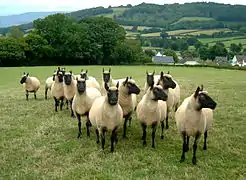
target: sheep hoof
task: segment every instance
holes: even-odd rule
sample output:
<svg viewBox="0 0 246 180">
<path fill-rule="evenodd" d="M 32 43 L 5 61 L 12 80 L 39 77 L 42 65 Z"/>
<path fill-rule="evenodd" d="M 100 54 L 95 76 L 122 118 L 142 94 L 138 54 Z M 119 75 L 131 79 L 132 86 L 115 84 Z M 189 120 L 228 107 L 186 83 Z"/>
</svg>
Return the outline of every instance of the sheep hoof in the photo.
<svg viewBox="0 0 246 180">
<path fill-rule="evenodd" d="M 78 139 L 81 138 L 81 133 L 79 133 L 77 137 Z"/>
<path fill-rule="evenodd" d="M 207 150 L 207 146 L 205 146 L 204 145 L 203 150 Z"/>
<path fill-rule="evenodd" d="M 189 148 L 186 148 L 185 152 L 188 152 L 189 150 Z"/>
<path fill-rule="evenodd" d="M 180 164 L 181 163 L 185 161 L 185 157 L 183 155 L 180 160 Z"/>
<path fill-rule="evenodd" d="M 161 135 L 161 139 L 163 140 L 164 139 L 164 135 Z"/>
<path fill-rule="evenodd" d="M 169 129 L 169 125 L 166 125 L 166 129 Z"/>
<path fill-rule="evenodd" d="M 196 165 L 197 162 L 196 157 L 193 157 L 192 160 L 193 165 Z"/>
<path fill-rule="evenodd" d="M 95 142 L 98 144 L 101 142 L 99 140 Z"/>
<path fill-rule="evenodd" d="M 143 145 L 145 146 L 147 144 L 146 141 L 143 141 Z"/>
<path fill-rule="evenodd" d="M 152 145 L 152 148 L 155 148 L 155 145 Z"/>
</svg>

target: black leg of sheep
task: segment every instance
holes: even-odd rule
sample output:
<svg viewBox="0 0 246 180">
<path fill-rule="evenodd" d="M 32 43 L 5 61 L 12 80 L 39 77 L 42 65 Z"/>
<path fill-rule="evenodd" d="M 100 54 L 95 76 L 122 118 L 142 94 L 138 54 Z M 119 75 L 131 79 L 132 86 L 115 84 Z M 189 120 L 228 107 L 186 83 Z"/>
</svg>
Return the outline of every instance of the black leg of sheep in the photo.
<svg viewBox="0 0 246 180">
<path fill-rule="evenodd" d="M 168 122 L 168 118 L 169 112 L 167 112 L 166 121 L 166 129 L 170 128 L 169 127 Z"/>
<path fill-rule="evenodd" d="M 55 104 L 55 110 L 57 113 L 58 109 L 57 111 L 59 104 L 59 100 L 57 100 L 54 96 Z"/>
<path fill-rule="evenodd" d="M 146 131 L 147 125 L 143 123 L 140 125 L 142 126 L 143 136 L 142 134 L 143 145 L 146 145 L 146 134 L 147 132 Z"/>
<path fill-rule="evenodd" d="M 157 127 L 157 122 L 156 122 L 152 124 L 152 148 L 155 148 L 155 135 Z"/>
<path fill-rule="evenodd" d="M 117 127 L 114 129 L 113 129 L 111 137 L 111 152 L 114 152 L 114 144 L 116 137 L 117 132 L 115 131 L 117 131 Z"/>
<path fill-rule="evenodd" d="M 164 121 L 165 120 L 161 121 L 161 139 L 164 139 Z"/>
<path fill-rule="evenodd" d="M 197 141 L 199 138 L 201 134 L 199 133 L 197 133 L 195 137 L 195 138 L 193 146 L 193 154 L 192 163 L 195 165 L 197 163 L 196 156 L 197 145 Z"/>
<path fill-rule="evenodd" d="M 124 117 L 125 119 L 123 127 L 123 138 L 126 138 L 126 134 L 127 122 L 130 118 L 131 114 L 130 113 L 128 114 Z"/>
<path fill-rule="evenodd" d="M 70 104 L 71 116 L 71 117 L 75 118 L 74 111 L 73 113 L 72 107 L 72 103 L 73 99 L 72 98 L 69 102 Z"/>
<path fill-rule="evenodd" d="M 36 92 L 34 92 L 34 98 L 37 99 L 36 94 Z"/>
<path fill-rule="evenodd" d="M 64 102 L 64 97 L 63 97 L 59 100 L 61 101 L 60 104 L 60 110 L 61 112 L 64 104 L 63 100 Z"/>
<path fill-rule="evenodd" d="M 187 136 L 186 147 L 186 151 L 184 152 L 188 152 L 189 150 L 189 136 Z"/>
<path fill-rule="evenodd" d="M 182 153 L 180 161 L 181 163 L 184 162 L 185 158 L 186 146 L 187 146 L 186 143 L 186 132 L 182 132 L 183 144 L 182 148 L 183 146 L 182 151 Z"/>
<path fill-rule="evenodd" d="M 98 129 L 94 130 L 96 131 L 96 136 L 97 140 L 96 138 L 96 143 L 99 144 L 100 142 L 99 137 L 99 133 Z"/>
<path fill-rule="evenodd" d="M 76 114 L 78 121 L 78 134 L 77 138 L 80 138 L 82 133 L 81 132 L 81 118 L 80 114 L 76 113 Z"/>
<path fill-rule="evenodd" d="M 93 125 L 91 125 L 88 115 L 87 117 L 86 127 L 87 129 L 87 137 L 90 137 L 90 129 L 89 128 Z"/>
<path fill-rule="evenodd" d="M 45 87 L 45 99 L 47 99 L 47 96 L 48 88 Z"/>
<path fill-rule="evenodd" d="M 102 148 L 103 152 L 104 151 L 105 141 L 105 137 L 106 129 L 104 128 L 103 127 L 101 136 Z"/>
<path fill-rule="evenodd" d="M 207 131 L 205 131 L 204 136 L 204 143 L 203 150 L 207 150 Z"/>
<path fill-rule="evenodd" d="M 26 100 L 28 101 L 29 92 L 26 90 Z"/>
</svg>

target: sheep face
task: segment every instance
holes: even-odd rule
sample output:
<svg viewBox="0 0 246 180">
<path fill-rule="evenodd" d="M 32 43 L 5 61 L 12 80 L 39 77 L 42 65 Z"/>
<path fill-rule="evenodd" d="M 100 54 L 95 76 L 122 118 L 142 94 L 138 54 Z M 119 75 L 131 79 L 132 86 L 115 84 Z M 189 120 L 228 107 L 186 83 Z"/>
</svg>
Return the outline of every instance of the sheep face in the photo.
<svg viewBox="0 0 246 180">
<path fill-rule="evenodd" d="M 25 74 L 25 72 L 24 72 L 22 77 L 20 81 L 21 84 L 25 83 L 27 78 L 29 75 L 29 73 Z"/>
<path fill-rule="evenodd" d="M 85 92 L 86 88 L 86 83 L 85 79 L 81 79 L 77 80 L 77 91 L 81 94 Z"/>
<path fill-rule="evenodd" d="M 110 73 L 111 69 L 109 67 L 109 71 L 104 71 L 104 67 L 103 70 L 103 79 L 105 83 L 108 83 L 110 80 Z"/>
<path fill-rule="evenodd" d="M 86 70 L 85 73 L 83 69 L 82 68 L 80 76 L 82 77 L 80 78 L 87 79 L 88 79 L 88 74 L 87 76 L 88 70 Z"/>
<path fill-rule="evenodd" d="M 153 94 L 153 98 L 151 98 L 155 101 L 161 100 L 166 101 L 168 97 L 168 95 L 164 92 L 162 87 L 158 86 L 154 86 L 156 87 L 152 87 L 152 89 L 151 89 Z"/>
<path fill-rule="evenodd" d="M 66 85 L 70 85 L 72 81 L 72 75 L 70 72 L 69 74 L 65 74 L 64 77 L 64 81 Z"/>
<path fill-rule="evenodd" d="M 147 79 L 146 80 L 148 85 L 151 86 L 152 84 L 153 82 L 154 84 L 154 77 L 155 71 L 152 73 L 148 73 L 146 70 Z"/>
<path fill-rule="evenodd" d="M 135 84 L 133 80 L 130 79 L 129 81 L 128 76 L 124 82 L 123 81 L 123 86 L 127 88 L 128 94 L 139 94 L 140 92 L 140 91 L 139 87 Z"/>
<path fill-rule="evenodd" d="M 213 110 L 215 109 L 217 104 L 206 92 L 202 91 L 201 91 L 200 87 L 198 87 L 194 95 L 195 100 L 196 98 L 197 105 L 197 109 L 200 110 L 203 108 L 209 108 Z"/>
<path fill-rule="evenodd" d="M 61 71 L 57 71 L 56 75 L 54 76 L 53 77 L 53 81 L 57 80 L 56 79 L 57 77 L 58 81 L 58 82 L 62 83 L 60 82 L 63 82 L 63 73 Z"/>
<path fill-rule="evenodd" d="M 65 74 L 65 68 L 61 68 L 61 70 L 60 70 L 64 76 Z"/>
<path fill-rule="evenodd" d="M 114 104 L 115 106 L 118 102 L 118 97 L 119 93 L 118 86 L 119 88 L 119 83 L 118 81 L 116 87 L 108 87 L 108 85 L 109 84 L 105 83 L 104 82 L 105 88 L 107 91 L 107 95 L 108 103 L 113 106 Z"/>
<path fill-rule="evenodd" d="M 163 72 L 161 72 L 160 79 L 158 83 L 159 84 L 164 88 L 162 89 L 166 89 L 171 88 L 173 89 L 176 88 L 176 84 L 173 80 L 171 76 L 169 74 L 165 74 L 164 76 Z"/>
</svg>

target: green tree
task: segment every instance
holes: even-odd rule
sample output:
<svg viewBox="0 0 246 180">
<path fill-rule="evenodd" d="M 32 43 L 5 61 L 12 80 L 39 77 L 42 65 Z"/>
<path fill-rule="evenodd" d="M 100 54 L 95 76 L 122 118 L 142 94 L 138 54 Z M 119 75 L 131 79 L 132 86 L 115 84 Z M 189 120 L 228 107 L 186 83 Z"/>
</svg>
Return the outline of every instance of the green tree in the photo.
<svg viewBox="0 0 246 180">
<path fill-rule="evenodd" d="M 151 49 L 145 49 L 144 51 L 149 57 L 153 57 L 155 54 L 155 52 Z"/>
<path fill-rule="evenodd" d="M 9 32 L 7 34 L 8 37 L 17 38 L 22 38 L 24 35 L 25 34 L 21 31 L 20 30 L 18 26 L 13 26 Z"/>
<path fill-rule="evenodd" d="M 230 46 L 230 51 L 231 51 L 236 54 L 240 52 L 241 52 L 242 48 L 242 45 L 238 44 L 240 45 L 238 45 L 234 43 L 233 42 Z"/>
<path fill-rule="evenodd" d="M 164 31 L 163 30 L 160 34 L 161 38 L 164 39 L 168 37 L 169 37 L 168 33 Z"/>
<path fill-rule="evenodd" d="M 4 38 L 0 38 L 0 57 L 2 66 L 14 66 L 25 65 L 25 60 L 26 56 L 25 55 L 25 50 L 27 49 L 27 45 L 22 39 L 18 39 L 11 37 L 2 37 Z"/>
<path fill-rule="evenodd" d="M 164 55 L 169 56 L 173 56 L 174 62 L 177 63 L 178 61 L 178 57 L 175 51 L 170 49 L 167 49 L 164 51 Z"/>
<path fill-rule="evenodd" d="M 200 59 L 205 60 L 209 59 L 210 55 L 210 53 L 209 48 L 205 46 L 201 46 L 199 49 L 199 51 Z"/>
</svg>

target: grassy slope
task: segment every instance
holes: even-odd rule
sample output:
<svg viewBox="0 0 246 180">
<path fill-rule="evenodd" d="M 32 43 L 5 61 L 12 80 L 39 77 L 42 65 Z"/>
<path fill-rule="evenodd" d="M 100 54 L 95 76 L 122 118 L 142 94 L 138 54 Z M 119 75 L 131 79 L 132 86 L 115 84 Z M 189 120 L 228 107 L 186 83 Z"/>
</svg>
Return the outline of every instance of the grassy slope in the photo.
<svg viewBox="0 0 246 180">
<path fill-rule="evenodd" d="M 199 143 L 197 153 L 198 163 L 197 167 L 191 164 L 192 153 L 188 152 L 186 162 L 179 164 L 182 146 L 180 137 L 177 133 L 174 121 L 170 116 L 170 129 L 165 132 L 165 140 L 161 141 L 159 137 L 160 131 L 157 132 L 156 149 L 151 148 L 150 128 L 147 134 L 147 147 L 143 148 L 141 140 L 141 127 L 135 117 L 132 122 L 132 127 L 127 130 L 128 140 L 122 140 L 122 127 L 120 131 L 119 141 L 114 154 L 109 153 L 109 138 L 107 134 L 106 149 L 104 153 L 100 151 L 101 147 L 96 145 L 94 132 L 89 140 L 85 135 L 85 122 L 82 123 L 82 139 L 77 140 L 77 120 L 69 117 L 70 113 L 66 110 L 55 113 L 53 99 L 44 100 L 44 80 L 52 74 L 55 67 L 36 67 L 0 68 L 0 92 L 1 100 L 0 133 L 1 141 L 0 172 L 2 179 L 77 179 L 81 178 L 86 179 L 153 179 L 160 179 L 164 178 L 169 179 L 195 179 L 199 176 L 199 179 L 242 179 L 245 172 L 246 151 L 245 142 L 245 120 L 246 112 L 244 107 L 246 106 L 245 73 L 241 71 L 219 70 L 207 68 L 199 68 L 149 67 L 144 66 L 128 67 L 111 67 L 113 78 L 119 78 L 131 74 L 142 88 L 144 83 L 146 70 L 158 72 L 162 69 L 169 70 L 181 86 L 181 99 L 194 91 L 197 85 L 204 84 L 209 93 L 219 104 L 214 115 L 215 121 L 212 128 L 208 135 L 208 149 L 206 153 L 202 149 L 203 140 Z M 37 95 L 38 100 L 34 100 L 31 94 L 29 103 L 25 101 L 25 94 L 22 86 L 19 82 L 22 71 L 27 71 L 41 79 L 41 88 Z M 89 74 L 101 79 L 101 73 L 102 67 L 91 66 L 82 68 L 89 68 Z M 75 73 L 79 73 L 82 66 L 66 67 Z"/>
<path fill-rule="evenodd" d="M 172 24 L 177 24 L 181 22 L 188 21 L 202 21 L 215 20 L 214 18 L 200 17 L 183 17 L 174 23 Z"/>
</svg>

